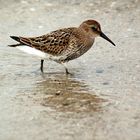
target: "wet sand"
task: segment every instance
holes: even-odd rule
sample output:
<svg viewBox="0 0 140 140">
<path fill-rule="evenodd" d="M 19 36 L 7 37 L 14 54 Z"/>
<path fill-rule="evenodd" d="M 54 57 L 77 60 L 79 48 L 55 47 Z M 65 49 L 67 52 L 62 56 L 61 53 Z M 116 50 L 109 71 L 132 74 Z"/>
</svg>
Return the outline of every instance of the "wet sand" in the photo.
<svg viewBox="0 0 140 140">
<path fill-rule="evenodd" d="M 136 0 L 119 0 L 115 1 L 107 0 L 95 0 L 97 1 L 87 0 L 83 1 L 79 0 L 66 1 L 62 0 L 58 1 L 44 0 L 6 0 L 0 0 L 0 77 L 1 81 L 0 86 L 0 139 L 3 140 L 52 140 L 113 140 L 140 140 L 140 46 L 140 1 Z M 101 38 L 97 38 L 92 48 L 84 55 L 76 60 L 72 61 L 68 64 L 69 70 L 73 75 L 66 76 L 64 68 L 60 65 L 54 62 L 49 62 L 45 61 L 44 70 L 45 72 L 43 76 L 39 70 L 40 64 L 40 59 L 21 52 L 15 48 L 10 48 L 6 45 L 16 42 L 9 38 L 10 35 L 29 36 L 38 36 L 59 28 L 79 25 L 82 21 L 88 19 L 96 19 L 101 23 L 102 29 L 118 46 L 114 47 L 109 43 Z"/>
</svg>

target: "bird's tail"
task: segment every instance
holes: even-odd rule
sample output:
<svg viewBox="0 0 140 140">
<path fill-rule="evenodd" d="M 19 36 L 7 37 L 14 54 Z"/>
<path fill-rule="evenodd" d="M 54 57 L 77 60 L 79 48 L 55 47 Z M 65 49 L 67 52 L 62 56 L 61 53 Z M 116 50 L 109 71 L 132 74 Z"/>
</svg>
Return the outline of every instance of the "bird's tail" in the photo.
<svg viewBox="0 0 140 140">
<path fill-rule="evenodd" d="M 15 44 L 11 45 L 7 45 L 10 47 L 15 47 L 23 45 L 21 44 Z"/>
<path fill-rule="evenodd" d="M 20 37 L 14 36 L 10 36 L 11 38 L 19 42 L 18 44 L 8 45 L 10 47 L 15 47 L 23 45 L 20 40 Z"/>
<path fill-rule="evenodd" d="M 14 36 L 10 36 L 11 38 L 19 42 L 20 42 L 20 37 Z"/>
</svg>

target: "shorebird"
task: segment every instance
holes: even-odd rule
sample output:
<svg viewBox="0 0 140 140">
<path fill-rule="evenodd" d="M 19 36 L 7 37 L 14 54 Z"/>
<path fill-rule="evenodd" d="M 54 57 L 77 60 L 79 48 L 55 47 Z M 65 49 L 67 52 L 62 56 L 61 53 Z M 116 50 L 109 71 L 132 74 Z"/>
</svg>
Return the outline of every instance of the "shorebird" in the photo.
<svg viewBox="0 0 140 140">
<path fill-rule="evenodd" d="M 55 31 L 53 31 L 45 35 L 40 36 L 36 37 L 26 37 L 10 36 L 10 37 L 20 43 L 12 45 L 8 45 L 11 47 L 16 47 L 21 50 L 27 53 L 39 56 L 41 59 L 41 64 L 40 69 L 42 73 L 43 71 L 43 63 L 45 59 L 49 59 L 64 65 L 66 72 L 66 74 L 69 74 L 68 67 L 67 69 L 66 62 L 73 60 L 81 56 L 89 50 L 92 46 L 96 37 L 99 36 L 105 39 L 115 46 L 115 44 L 102 32 L 100 24 L 95 20 L 87 20 L 83 22 L 82 22 L 79 27 L 72 27 L 59 29 Z"/>
</svg>

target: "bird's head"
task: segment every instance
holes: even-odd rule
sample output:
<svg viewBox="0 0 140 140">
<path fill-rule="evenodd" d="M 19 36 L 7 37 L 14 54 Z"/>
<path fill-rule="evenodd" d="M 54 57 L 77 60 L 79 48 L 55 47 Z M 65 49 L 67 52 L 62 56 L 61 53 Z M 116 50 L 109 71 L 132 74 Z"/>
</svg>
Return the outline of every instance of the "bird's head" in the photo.
<svg viewBox="0 0 140 140">
<path fill-rule="evenodd" d="M 89 33 L 90 33 L 90 37 L 91 36 L 94 38 L 98 36 L 99 36 L 110 42 L 111 44 L 115 46 L 115 44 L 102 32 L 100 24 L 96 21 L 94 20 L 87 20 L 83 22 L 80 26 Z"/>
</svg>

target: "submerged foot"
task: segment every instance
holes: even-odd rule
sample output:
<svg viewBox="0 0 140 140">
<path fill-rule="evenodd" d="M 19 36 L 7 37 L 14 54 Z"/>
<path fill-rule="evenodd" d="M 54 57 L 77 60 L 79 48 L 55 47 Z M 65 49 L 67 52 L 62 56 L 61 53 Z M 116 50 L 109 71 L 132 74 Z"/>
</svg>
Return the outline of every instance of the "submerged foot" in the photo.
<svg viewBox="0 0 140 140">
<path fill-rule="evenodd" d="M 70 73 L 67 68 L 65 68 L 66 74 L 67 75 L 71 75 L 71 76 L 75 74 Z"/>
</svg>

